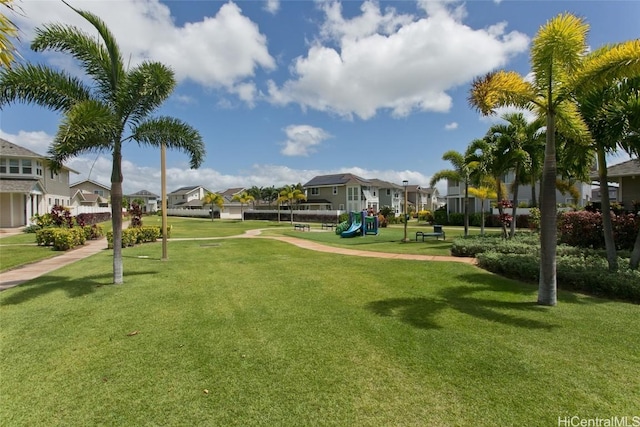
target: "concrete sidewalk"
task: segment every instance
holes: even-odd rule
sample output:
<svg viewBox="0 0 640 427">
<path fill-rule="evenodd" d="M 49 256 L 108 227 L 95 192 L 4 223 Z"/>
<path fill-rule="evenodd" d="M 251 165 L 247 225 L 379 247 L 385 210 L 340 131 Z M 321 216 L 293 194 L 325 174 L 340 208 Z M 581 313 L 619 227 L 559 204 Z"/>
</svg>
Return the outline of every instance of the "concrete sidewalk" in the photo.
<svg viewBox="0 0 640 427">
<path fill-rule="evenodd" d="M 60 255 L 42 260 L 0 273 L 0 291 L 16 286 L 72 263 L 107 249 L 107 238 L 103 238 L 96 240 L 89 240 L 84 245 L 65 252 L 60 252 Z M 7 246 L 0 250 L 7 250 Z"/>
<path fill-rule="evenodd" d="M 476 259 L 472 258 L 445 256 L 438 256 L 373 252 L 328 246 L 304 239 L 284 236 L 261 236 L 261 229 L 248 230 L 242 235 L 222 237 L 182 238 L 167 239 L 171 241 L 198 240 L 219 240 L 233 238 L 260 238 L 277 240 L 291 244 L 304 249 L 344 255 L 376 258 L 427 261 L 437 261 L 456 262 L 476 265 Z M 105 237 L 98 240 L 87 241 L 85 245 L 60 254 L 59 256 L 35 262 L 15 269 L 0 273 L 0 291 L 16 286 L 67 265 L 107 249 L 107 241 Z"/>
</svg>

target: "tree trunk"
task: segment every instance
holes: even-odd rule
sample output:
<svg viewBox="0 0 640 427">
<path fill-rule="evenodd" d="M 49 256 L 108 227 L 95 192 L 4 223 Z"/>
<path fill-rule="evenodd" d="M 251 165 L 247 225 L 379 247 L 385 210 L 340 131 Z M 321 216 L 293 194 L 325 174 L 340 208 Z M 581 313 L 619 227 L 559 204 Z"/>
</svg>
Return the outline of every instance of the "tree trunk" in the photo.
<svg viewBox="0 0 640 427">
<path fill-rule="evenodd" d="M 618 267 L 616 249 L 611 218 L 610 203 L 608 188 L 608 181 L 605 151 L 601 144 L 597 144 L 598 170 L 600 183 L 602 220 L 605 245 L 609 271 L 617 271 Z"/>
<path fill-rule="evenodd" d="M 507 232 L 506 225 L 503 220 L 504 209 L 502 205 L 502 201 L 504 197 L 502 193 L 502 183 L 500 178 L 496 178 L 497 196 L 497 206 L 499 214 L 499 219 L 501 224 L 502 236 L 503 240 L 507 238 Z"/>
<path fill-rule="evenodd" d="M 537 207 L 537 205 L 536 188 L 535 181 L 534 181 L 531 186 L 531 207 Z"/>
<path fill-rule="evenodd" d="M 637 270 L 640 263 L 640 229 L 639 231 L 636 238 L 633 250 L 631 254 L 630 261 L 630 268 L 633 270 Z"/>
<path fill-rule="evenodd" d="M 468 188 L 469 184 L 468 179 L 465 179 L 465 188 L 464 209 L 464 236 L 466 237 L 468 236 L 469 222 L 469 205 Z"/>
<path fill-rule="evenodd" d="M 555 114 L 551 108 L 547 112 L 547 121 L 545 154 L 540 199 L 541 224 L 540 242 L 541 246 L 540 255 L 540 271 L 538 297 L 538 304 L 552 306 L 557 305 L 556 260 L 557 238 L 557 220 L 556 189 L 555 185 L 557 173 L 555 138 Z M 551 103 L 551 98 L 549 93 L 547 102 Z"/>
<path fill-rule="evenodd" d="M 516 172 L 513 187 L 513 195 L 514 201 L 513 199 L 512 216 L 512 221 L 510 229 L 510 238 L 514 238 L 516 231 L 516 224 L 518 200 L 519 187 L 518 182 L 518 175 Z M 516 164 L 516 169 L 518 166 Z"/>
<path fill-rule="evenodd" d="M 484 236 L 485 224 L 485 218 L 484 203 L 485 201 L 486 200 L 482 199 L 481 204 L 481 236 Z"/>
<path fill-rule="evenodd" d="M 114 148 L 112 168 L 111 185 L 112 222 L 113 240 L 113 284 L 123 284 L 122 241 L 122 197 L 123 199 L 122 183 L 123 179 L 121 171 L 121 162 L 122 158 L 119 140 Z"/>
</svg>

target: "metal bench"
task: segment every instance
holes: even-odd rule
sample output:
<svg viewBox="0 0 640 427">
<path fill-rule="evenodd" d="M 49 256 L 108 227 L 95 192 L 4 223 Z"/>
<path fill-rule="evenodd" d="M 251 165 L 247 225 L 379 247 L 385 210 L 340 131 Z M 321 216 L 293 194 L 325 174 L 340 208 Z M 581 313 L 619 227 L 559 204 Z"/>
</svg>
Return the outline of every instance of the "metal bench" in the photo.
<svg viewBox="0 0 640 427">
<path fill-rule="evenodd" d="M 294 230 L 303 231 L 310 231 L 310 225 L 308 224 L 294 224 Z"/>
<path fill-rule="evenodd" d="M 433 232 L 428 232 L 420 231 L 416 232 L 416 235 L 415 240 L 418 241 L 418 237 L 421 237 L 423 242 L 424 242 L 425 237 L 436 237 L 437 241 L 441 237 L 445 240 L 446 240 L 446 236 L 444 231 L 442 227 L 442 225 L 434 225 L 434 227 Z"/>
<path fill-rule="evenodd" d="M 322 223 L 322 229 L 329 229 L 333 230 L 336 226 L 336 224 L 334 223 Z"/>
</svg>

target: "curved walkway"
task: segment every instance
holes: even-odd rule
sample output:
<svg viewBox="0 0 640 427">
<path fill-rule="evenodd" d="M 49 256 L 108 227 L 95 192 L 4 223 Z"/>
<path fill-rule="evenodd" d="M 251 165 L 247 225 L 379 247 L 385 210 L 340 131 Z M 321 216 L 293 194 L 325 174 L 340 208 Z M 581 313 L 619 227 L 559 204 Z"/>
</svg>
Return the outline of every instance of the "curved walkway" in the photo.
<svg viewBox="0 0 640 427">
<path fill-rule="evenodd" d="M 440 261 L 455 262 L 476 265 L 476 258 L 467 258 L 447 256 L 438 256 L 390 253 L 365 251 L 329 246 L 300 238 L 285 236 L 261 236 L 262 229 L 247 230 L 243 235 L 219 237 L 187 238 L 170 238 L 169 241 L 208 240 L 219 240 L 233 238 L 259 238 L 276 240 L 291 244 L 304 249 L 343 255 L 376 258 L 426 261 Z M 61 253 L 61 255 L 35 262 L 0 273 L 0 291 L 11 288 L 92 255 L 106 249 L 106 238 L 88 241 L 81 247 Z"/>
</svg>

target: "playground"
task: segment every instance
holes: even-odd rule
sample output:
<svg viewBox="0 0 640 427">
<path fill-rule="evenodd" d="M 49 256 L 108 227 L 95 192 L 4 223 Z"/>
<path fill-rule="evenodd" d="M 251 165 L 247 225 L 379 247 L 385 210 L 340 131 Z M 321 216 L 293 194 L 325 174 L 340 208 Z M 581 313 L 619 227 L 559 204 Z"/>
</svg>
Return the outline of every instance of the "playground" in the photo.
<svg viewBox="0 0 640 427">
<path fill-rule="evenodd" d="M 336 228 L 336 234 L 339 234 L 343 238 L 348 238 L 361 236 L 364 237 L 368 235 L 378 235 L 379 231 L 379 223 L 377 215 L 371 215 L 371 213 L 364 210 L 360 212 L 349 212 L 349 220 L 339 224 Z"/>
</svg>

